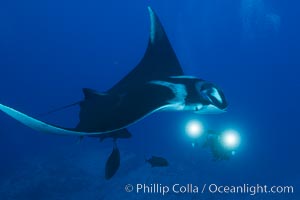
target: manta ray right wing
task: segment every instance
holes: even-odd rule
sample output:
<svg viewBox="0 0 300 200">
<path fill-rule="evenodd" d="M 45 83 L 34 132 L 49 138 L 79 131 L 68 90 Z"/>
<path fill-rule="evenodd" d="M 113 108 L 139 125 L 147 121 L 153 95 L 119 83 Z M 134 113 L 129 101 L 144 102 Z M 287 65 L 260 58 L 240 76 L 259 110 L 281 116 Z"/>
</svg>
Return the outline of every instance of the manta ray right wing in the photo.
<svg viewBox="0 0 300 200">
<path fill-rule="evenodd" d="M 182 86 L 163 83 L 168 81 L 173 76 L 183 76 L 183 71 L 161 23 L 155 12 L 149 6 L 148 9 L 151 23 L 150 30 L 150 35 L 147 49 L 140 63 L 127 75 L 109 90 L 105 93 L 112 96 L 119 97 L 119 103 L 103 103 L 104 97 L 95 96 L 95 98 L 86 99 L 80 103 L 80 121 L 75 129 L 82 131 L 104 131 L 116 129 L 120 127 L 124 127 L 135 122 L 149 114 L 168 106 L 172 106 L 168 100 L 175 98 L 176 94 L 184 95 L 184 90 Z M 161 85 L 157 83 L 155 87 L 148 85 L 152 81 L 160 81 Z"/>
<path fill-rule="evenodd" d="M 159 19 L 156 14 L 151 7 L 148 7 L 149 14 L 150 18 L 150 34 L 147 49 L 143 57 L 137 66 L 122 79 L 110 89 L 105 94 L 111 94 L 114 96 L 118 96 L 126 94 L 127 91 L 145 84 L 146 83 L 153 80 L 166 80 L 170 77 L 183 75 L 183 71 L 178 60 L 176 55 L 171 45 L 163 27 Z M 76 105 L 80 105 L 81 112 L 85 113 L 85 108 L 89 106 L 87 99 L 85 98 L 84 100 L 61 107 L 47 112 L 42 115 L 48 114 L 62 110 L 70 107 Z M 99 92 L 89 89 L 84 89 L 83 92 L 85 97 L 90 94 L 97 93 Z M 101 103 L 101 99 L 97 105 L 97 107 L 103 111 L 107 109 L 107 104 Z M 86 119 L 80 116 L 80 120 L 92 120 L 90 119 Z M 99 96 L 95 95 L 96 99 L 100 99 Z"/>
<path fill-rule="evenodd" d="M 156 14 L 151 7 L 148 7 L 150 18 L 150 24 L 151 22 L 150 31 L 150 35 L 147 49 L 144 56 L 140 62 L 132 71 L 109 90 L 108 93 L 113 94 L 118 94 L 125 90 L 129 88 L 136 87 L 141 84 L 143 84 L 152 80 L 164 80 L 171 76 L 183 76 L 183 71 L 176 55 L 171 45 L 163 27 L 159 19 Z"/>
</svg>

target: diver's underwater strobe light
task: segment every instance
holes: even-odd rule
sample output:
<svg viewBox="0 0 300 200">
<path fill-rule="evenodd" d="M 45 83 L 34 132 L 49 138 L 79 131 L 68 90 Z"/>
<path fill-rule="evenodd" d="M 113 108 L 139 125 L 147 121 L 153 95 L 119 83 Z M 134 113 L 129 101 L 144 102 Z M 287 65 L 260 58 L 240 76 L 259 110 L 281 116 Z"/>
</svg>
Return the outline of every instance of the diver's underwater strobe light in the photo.
<svg viewBox="0 0 300 200">
<path fill-rule="evenodd" d="M 236 152 L 236 151 L 240 144 L 240 135 L 237 130 L 232 129 L 228 129 L 222 132 L 214 130 L 206 130 L 205 132 L 203 125 L 200 121 L 196 120 L 190 120 L 186 125 L 185 129 L 187 134 L 192 140 L 192 147 L 194 148 L 201 145 L 201 146 L 209 149 L 213 156 L 214 161 L 215 160 L 228 160 L 237 153 Z"/>
<path fill-rule="evenodd" d="M 196 120 L 192 120 L 188 122 L 186 126 L 186 131 L 189 136 L 193 138 L 198 138 L 203 132 L 203 127 L 202 123 Z"/>
<path fill-rule="evenodd" d="M 224 146 L 225 147 L 229 149 L 234 149 L 238 147 L 240 143 L 240 137 L 238 132 L 234 130 L 227 130 L 223 132 L 221 136 L 221 141 Z"/>
</svg>

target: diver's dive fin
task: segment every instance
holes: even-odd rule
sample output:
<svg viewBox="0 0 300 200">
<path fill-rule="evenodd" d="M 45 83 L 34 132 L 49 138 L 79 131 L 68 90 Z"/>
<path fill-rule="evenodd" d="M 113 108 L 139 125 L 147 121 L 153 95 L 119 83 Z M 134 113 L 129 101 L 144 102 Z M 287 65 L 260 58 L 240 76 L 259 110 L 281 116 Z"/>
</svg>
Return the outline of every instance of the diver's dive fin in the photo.
<svg viewBox="0 0 300 200">
<path fill-rule="evenodd" d="M 151 23 L 150 30 L 150 35 L 147 49 L 142 59 L 138 65 L 126 76 L 122 79 L 107 92 L 113 94 L 118 94 L 122 91 L 127 88 L 133 87 L 137 85 L 145 83 L 152 80 L 164 80 L 170 76 L 179 76 L 183 75 L 183 71 L 178 60 L 176 55 L 172 47 L 161 23 L 156 14 L 151 7 L 148 7 L 150 18 Z"/>
</svg>

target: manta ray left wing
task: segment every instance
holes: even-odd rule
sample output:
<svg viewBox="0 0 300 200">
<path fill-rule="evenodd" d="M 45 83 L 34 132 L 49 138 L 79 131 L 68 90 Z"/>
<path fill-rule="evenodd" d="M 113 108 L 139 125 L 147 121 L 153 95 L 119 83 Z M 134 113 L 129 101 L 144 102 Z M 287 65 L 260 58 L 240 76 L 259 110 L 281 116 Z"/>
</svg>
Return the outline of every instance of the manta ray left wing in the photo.
<svg viewBox="0 0 300 200">
<path fill-rule="evenodd" d="M 118 105 L 108 106 L 112 103 L 105 98 L 111 99 L 113 97 L 106 97 L 101 94 L 98 96 L 99 100 L 88 97 L 81 105 L 80 121 L 76 128 L 64 128 L 54 125 L 49 124 L 27 115 L 10 107 L 0 104 L 0 110 L 21 123 L 35 130 L 47 133 L 63 135 L 88 136 L 117 132 L 140 120 L 150 114 L 159 110 L 177 107 L 177 102 L 182 102 L 186 95 L 181 85 L 177 84 L 165 85 L 168 82 L 160 81 L 153 81 L 147 84 L 142 88 L 137 89 L 139 90 L 128 91 L 128 94 L 123 97 L 120 101 L 115 101 Z M 102 110 L 105 106 L 98 103 L 104 101 L 108 102 L 106 110 Z M 145 92 L 143 96 L 142 92 Z M 138 94 L 139 98 L 136 98 Z"/>
</svg>

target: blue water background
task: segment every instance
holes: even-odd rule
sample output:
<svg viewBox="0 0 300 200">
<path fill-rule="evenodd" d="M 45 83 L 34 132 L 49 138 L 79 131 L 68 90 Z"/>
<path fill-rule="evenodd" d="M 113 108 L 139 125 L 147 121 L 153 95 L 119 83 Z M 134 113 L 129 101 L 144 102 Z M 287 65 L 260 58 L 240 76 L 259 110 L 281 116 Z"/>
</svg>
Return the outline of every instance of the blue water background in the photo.
<svg viewBox="0 0 300 200">
<path fill-rule="evenodd" d="M 133 139 L 119 141 L 122 160 L 121 168 L 111 181 L 104 181 L 104 164 L 111 150 L 111 140 L 100 143 L 94 139 L 86 139 L 77 145 L 77 138 L 42 134 L 27 128 L 1 113 L 0 114 L 0 199 L 153 199 L 179 198 L 183 199 L 206 198 L 202 195 L 159 196 L 127 194 L 123 188 L 127 183 L 192 183 L 196 184 L 213 183 L 232 185 L 245 184 L 292 185 L 299 190 L 300 171 L 299 146 L 300 83 L 299 79 L 300 55 L 299 3 L 295 1 L 264 0 L 240 0 L 224 1 L 220 0 L 154 1 L 127 1 L 113 0 L 108 2 L 91 0 L 83 1 L 58 0 L 46 1 L 29 0 L 31 1 L 0 1 L 0 102 L 8 105 L 33 116 L 63 105 L 82 99 L 81 88 L 87 87 L 103 91 L 107 90 L 130 71 L 141 59 L 147 46 L 149 31 L 149 18 L 146 6 L 151 5 L 159 16 L 186 74 L 195 76 L 214 82 L 223 89 L 229 104 L 228 112 L 221 115 L 197 115 L 189 113 L 157 113 L 129 128 L 133 135 Z M 184 131 L 185 122 L 196 118 L 203 121 L 205 128 L 220 130 L 231 128 L 237 129 L 241 134 L 242 142 L 235 158 L 225 162 L 213 162 L 208 152 L 202 149 L 192 149 L 191 140 Z M 69 127 L 75 126 L 78 120 L 78 108 L 73 108 L 41 118 L 45 121 Z M 166 157 L 172 165 L 166 169 L 152 169 L 144 163 L 144 156 L 159 155 Z M 256 198 L 273 199 L 297 199 L 295 195 L 282 195 L 263 195 Z M 229 198 L 239 199 L 239 196 L 217 195 L 207 195 L 210 199 Z"/>
</svg>

